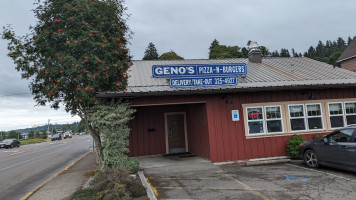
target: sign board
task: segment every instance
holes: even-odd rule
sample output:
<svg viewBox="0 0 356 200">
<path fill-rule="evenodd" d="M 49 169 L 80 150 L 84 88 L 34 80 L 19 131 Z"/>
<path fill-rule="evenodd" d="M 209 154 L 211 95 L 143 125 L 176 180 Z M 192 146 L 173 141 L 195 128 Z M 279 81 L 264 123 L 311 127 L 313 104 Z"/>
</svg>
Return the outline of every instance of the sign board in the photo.
<svg viewBox="0 0 356 200">
<path fill-rule="evenodd" d="M 193 87 L 212 86 L 228 86 L 237 85 L 237 77 L 235 76 L 214 76 L 210 77 L 176 77 L 170 78 L 170 87 L 173 88 L 178 88 Z"/>
<path fill-rule="evenodd" d="M 232 110 L 232 121 L 240 121 L 239 115 L 239 111 L 237 110 Z"/>
<path fill-rule="evenodd" d="M 247 75 L 247 68 L 245 63 L 231 63 L 229 64 L 221 64 L 199 65 L 153 65 L 152 70 L 152 76 L 156 78 L 169 77 L 175 77 L 208 76 L 222 76 L 243 75 Z"/>
</svg>

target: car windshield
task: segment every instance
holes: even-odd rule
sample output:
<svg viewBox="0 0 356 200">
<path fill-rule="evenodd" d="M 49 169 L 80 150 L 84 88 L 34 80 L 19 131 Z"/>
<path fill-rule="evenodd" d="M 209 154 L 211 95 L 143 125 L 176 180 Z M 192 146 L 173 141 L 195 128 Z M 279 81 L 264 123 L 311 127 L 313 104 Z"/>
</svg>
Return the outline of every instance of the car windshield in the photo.
<svg viewBox="0 0 356 200">
<path fill-rule="evenodd" d="M 12 140 L 10 139 L 6 139 L 1 142 L 7 143 L 5 142 L 12 142 Z"/>
<path fill-rule="evenodd" d="M 59 135 L 60 134 L 57 134 L 53 135 L 53 137 L 58 137 Z"/>
</svg>

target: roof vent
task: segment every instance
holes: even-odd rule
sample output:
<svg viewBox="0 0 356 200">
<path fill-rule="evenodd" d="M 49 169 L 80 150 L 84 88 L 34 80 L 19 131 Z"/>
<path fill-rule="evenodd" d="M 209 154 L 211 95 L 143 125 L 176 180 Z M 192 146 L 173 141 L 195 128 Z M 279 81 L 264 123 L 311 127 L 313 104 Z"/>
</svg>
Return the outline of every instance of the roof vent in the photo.
<svg viewBox="0 0 356 200">
<path fill-rule="evenodd" d="M 248 56 L 249 62 L 256 63 L 262 63 L 262 53 L 257 42 L 253 41 L 251 41 L 249 47 L 249 51 Z"/>
</svg>

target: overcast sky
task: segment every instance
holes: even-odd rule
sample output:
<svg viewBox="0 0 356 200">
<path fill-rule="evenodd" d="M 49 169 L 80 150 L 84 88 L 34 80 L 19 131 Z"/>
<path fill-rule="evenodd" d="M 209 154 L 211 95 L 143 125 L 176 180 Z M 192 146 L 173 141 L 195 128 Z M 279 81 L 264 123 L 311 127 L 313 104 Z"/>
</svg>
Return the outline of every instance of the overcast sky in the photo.
<svg viewBox="0 0 356 200">
<path fill-rule="evenodd" d="M 187 59 L 208 59 L 208 49 L 213 39 L 217 39 L 221 44 L 245 47 L 248 40 L 256 41 L 261 45 L 265 46 L 271 51 L 283 48 L 294 48 L 298 53 L 306 51 L 310 45 L 315 46 L 318 41 L 335 40 L 340 36 L 346 40 L 348 36 L 356 36 L 356 1 L 352 0 L 300 0 L 296 1 L 280 0 L 251 0 L 247 1 L 237 0 L 126 0 L 127 11 L 131 16 L 128 23 L 133 32 L 130 49 L 131 54 L 136 61 L 142 59 L 145 50 L 149 42 L 154 42 L 159 54 L 173 50 L 179 55 Z M 79 117 L 73 117 L 62 110 L 57 111 L 46 107 L 34 107 L 35 103 L 28 88 L 28 81 L 20 79 L 20 73 L 14 69 L 14 65 L 6 55 L 6 41 L 0 39 L 0 130 L 7 130 L 44 125 L 50 118 L 52 123 L 63 123 L 79 121 Z M 0 9 L 0 26 L 11 24 L 17 34 L 24 35 L 30 25 L 37 23 L 33 15 L 33 0 L 12 0 L 2 2 Z"/>
</svg>

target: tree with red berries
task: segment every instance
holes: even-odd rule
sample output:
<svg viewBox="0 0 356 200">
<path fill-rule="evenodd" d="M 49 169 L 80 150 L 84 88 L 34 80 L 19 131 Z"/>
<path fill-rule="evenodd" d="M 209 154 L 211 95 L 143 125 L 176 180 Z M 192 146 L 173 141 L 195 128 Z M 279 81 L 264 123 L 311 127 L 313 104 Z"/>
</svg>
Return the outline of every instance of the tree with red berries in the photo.
<svg viewBox="0 0 356 200">
<path fill-rule="evenodd" d="M 97 92 L 112 91 L 125 91 L 127 84 L 127 71 L 132 63 L 127 46 L 127 38 L 131 34 L 125 22 L 127 18 L 123 0 L 38 0 L 37 7 L 34 12 L 38 22 L 34 27 L 30 27 L 30 33 L 23 37 L 16 37 L 14 32 L 10 27 L 4 28 L 2 37 L 9 41 L 8 48 L 10 56 L 16 65 L 16 69 L 22 72 L 22 78 L 31 79 L 30 88 L 38 105 L 50 104 L 52 108 L 58 109 L 63 103 L 66 111 L 74 115 L 79 115 L 86 123 L 88 129 L 96 143 L 96 147 L 99 163 L 102 159 L 102 149 L 100 135 L 93 127 L 88 117 L 91 111 L 100 102 L 96 97 Z"/>
</svg>

